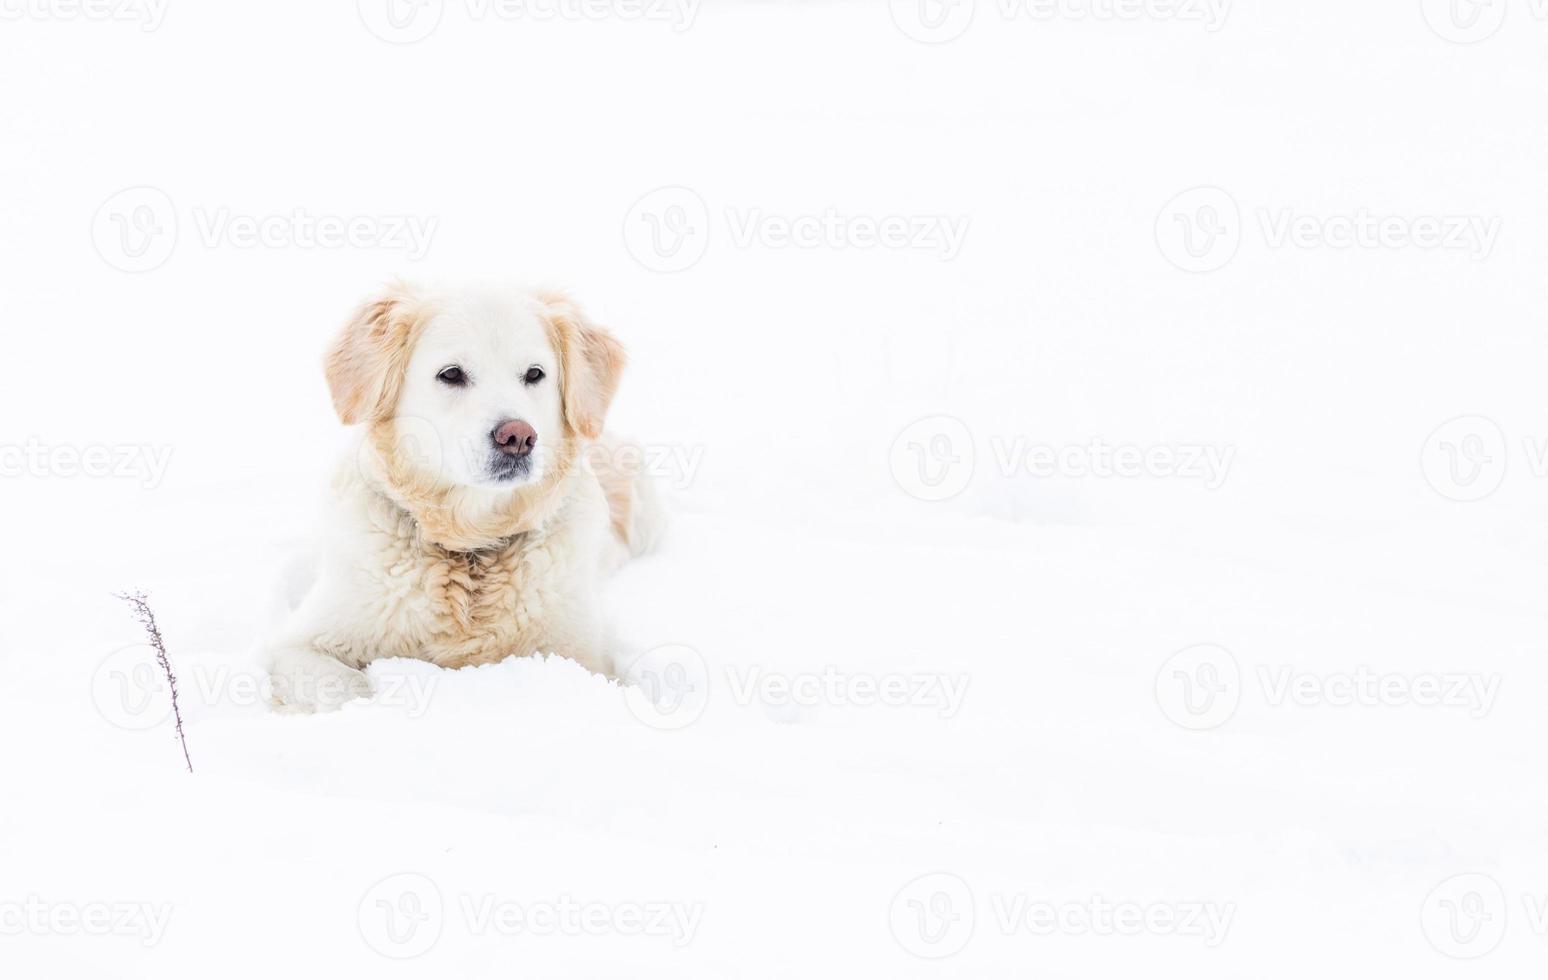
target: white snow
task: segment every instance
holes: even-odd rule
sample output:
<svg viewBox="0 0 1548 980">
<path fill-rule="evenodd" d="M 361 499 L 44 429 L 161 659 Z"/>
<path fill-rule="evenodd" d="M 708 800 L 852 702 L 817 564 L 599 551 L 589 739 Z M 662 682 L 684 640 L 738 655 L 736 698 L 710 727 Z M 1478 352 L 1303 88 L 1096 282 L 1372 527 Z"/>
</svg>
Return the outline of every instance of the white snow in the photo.
<svg viewBox="0 0 1548 980">
<path fill-rule="evenodd" d="M 1089 977 L 1525 976 L 1548 942 L 1548 852 L 1543 831 L 1545 446 L 1541 77 L 1548 27 L 1531 0 L 1511 0 L 1497 34 L 1464 46 L 1427 26 L 1444 4 L 1232 3 L 1220 28 L 1170 19 L 1004 18 L 999 0 L 982 0 L 960 38 L 924 45 L 896 27 L 911 3 L 702 3 L 688 29 L 660 20 L 510 17 L 454 0 L 424 40 L 389 45 L 365 29 L 375 4 L 170 5 L 153 31 L 36 0 L 0 33 L 0 293 L 8 370 L 0 394 L 8 559 L 0 570 L 0 971 L 38 978 L 233 976 Z M 253 656 L 309 529 L 339 435 L 321 378 L 319 352 L 352 305 L 390 275 L 564 282 L 615 328 L 634 356 L 610 424 L 656 452 L 673 513 L 661 550 L 621 572 L 610 589 L 620 632 L 645 649 L 687 714 L 667 714 L 560 659 L 448 672 L 405 660 L 372 665 L 379 698 L 324 717 L 275 717 L 263 708 Z M 1241 216 L 1235 256 L 1211 272 L 1181 272 L 1172 200 L 1195 187 L 1219 188 Z M 178 673 L 194 775 L 187 774 L 140 631 L 113 591 L 147 590 Z M 625 247 L 677 228 L 682 187 L 704 202 L 704 257 L 678 272 L 653 272 Z M 1093 444 L 1200 456 L 1185 475 L 1076 473 Z M 112 252 L 169 204 L 177 227 L 160 266 L 126 273 Z M 856 224 L 892 216 L 924 247 L 853 247 Z M 314 247 L 320 223 L 355 218 L 383 245 Z M 967 485 L 947 501 L 917 500 L 919 466 Z M 75 476 L 89 447 L 105 447 L 121 476 Z M 1429 226 L 1459 228 L 1456 248 L 1415 244 Z M 1027 472 L 1035 447 L 1048 447 L 1054 476 Z M 787 225 L 813 230 L 814 247 L 785 243 Z M 1181 197 L 1184 218 L 1221 197 Z"/>
</svg>

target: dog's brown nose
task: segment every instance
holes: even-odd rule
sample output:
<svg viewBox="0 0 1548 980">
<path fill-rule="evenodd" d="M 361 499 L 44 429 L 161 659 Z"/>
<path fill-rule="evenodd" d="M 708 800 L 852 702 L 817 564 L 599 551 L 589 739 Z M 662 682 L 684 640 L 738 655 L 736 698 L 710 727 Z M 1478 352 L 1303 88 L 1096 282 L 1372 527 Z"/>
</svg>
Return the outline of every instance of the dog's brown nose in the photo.
<svg viewBox="0 0 1548 980">
<path fill-rule="evenodd" d="M 524 457 L 531 453 L 537 441 L 537 434 L 531 425 L 522 420 L 508 420 L 501 423 L 492 433 L 492 438 L 496 446 L 501 452 L 514 457 Z"/>
</svg>

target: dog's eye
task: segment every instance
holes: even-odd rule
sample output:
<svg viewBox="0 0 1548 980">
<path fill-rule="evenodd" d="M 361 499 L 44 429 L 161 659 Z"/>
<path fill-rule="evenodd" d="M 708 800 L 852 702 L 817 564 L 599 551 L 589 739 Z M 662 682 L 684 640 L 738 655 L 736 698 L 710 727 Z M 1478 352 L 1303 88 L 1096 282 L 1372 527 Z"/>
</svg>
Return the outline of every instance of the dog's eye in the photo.
<svg viewBox="0 0 1548 980">
<path fill-rule="evenodd" d="M 535 384 L 540 381 L 545 377 L 545 373 L 541 368 L 534 366 L 527 371 L 524 376 L 524 382 L 529 385 Z"/>
<path fill-rule="evenodd" d="M 453 365 L 445 368 L 438 373 L 437 379 L 447 385 L 458 387 L 464 386 L 467 382 L 466 375 L 459 366 Z"/>
</svg>

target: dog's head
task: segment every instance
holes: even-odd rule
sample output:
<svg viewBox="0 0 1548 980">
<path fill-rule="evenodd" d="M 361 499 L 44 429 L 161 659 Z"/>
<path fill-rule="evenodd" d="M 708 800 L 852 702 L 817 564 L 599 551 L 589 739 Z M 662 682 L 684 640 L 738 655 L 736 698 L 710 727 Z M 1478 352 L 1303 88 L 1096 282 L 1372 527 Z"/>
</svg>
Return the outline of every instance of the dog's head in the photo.
<svg viewBox="0 0 1548 980">
<path fill-rule="evenodd" d="M 395 456 L 394 466 L 412 465 L 418 477 L 444 487 L 480 488 L 498 493 L 539 483 L 585 441 L 598 438 L 625 361 L 623 349 L 612 335 L 589 321 L 564 294 L 493 287 L 435 290 L 398 284 L 363 305 L 346 324 L 326 358 L 326 373 L 336 411 L 343 423 L 369 425 L 376 444 Z"/>
</svg>

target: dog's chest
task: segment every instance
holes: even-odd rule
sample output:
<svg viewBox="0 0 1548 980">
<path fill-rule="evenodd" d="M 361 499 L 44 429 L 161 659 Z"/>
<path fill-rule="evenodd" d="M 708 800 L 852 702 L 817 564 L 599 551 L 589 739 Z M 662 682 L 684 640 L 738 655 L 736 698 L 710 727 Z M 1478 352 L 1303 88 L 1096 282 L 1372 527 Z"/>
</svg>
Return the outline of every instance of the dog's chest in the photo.
<svg viewBox="0 0 1548 980">
<path fill-rule="evenodd" d="M 497 661 L 511 655 L 526 655 L 538 651 L 544 639 L 545 625 L 554 605 L 553 563 L 542 539 L 523 535 L 496 549 L 467 553 L 447 552 L 395 533 L 384 545 L 383 592 L 391 596 L 388 634 L 403 644 L 396 654 L 424 659 L 451 668 Z"/>
</svg>

